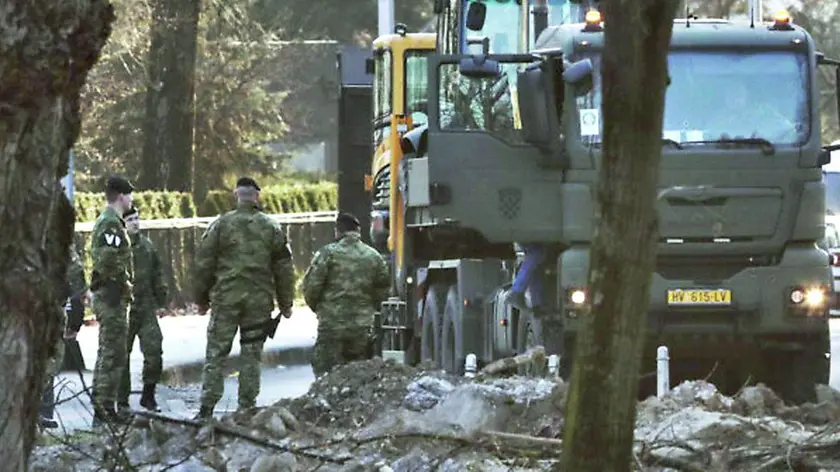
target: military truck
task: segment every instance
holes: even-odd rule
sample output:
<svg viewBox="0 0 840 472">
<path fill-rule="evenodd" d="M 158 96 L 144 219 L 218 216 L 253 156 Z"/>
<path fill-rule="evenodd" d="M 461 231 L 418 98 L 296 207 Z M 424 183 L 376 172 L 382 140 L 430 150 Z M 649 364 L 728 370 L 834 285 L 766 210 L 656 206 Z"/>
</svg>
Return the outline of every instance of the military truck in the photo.
<svg viewBox="0 0 840 472">
<path fill-rule="evenodd" d="M 586 281 L 595 210 L 594 192 L 601 156 L 600 67 L 604 22 L 596 10 L 589 10 L 581 23 L 546 26 L 528 53 L 490 54 L 490 39 L 482 40 L 480 54 L 466 55 L 465 30 L 481 31 L 493 3 L 452 1 L 437 1 L 439 54 L 429 58 L 428 124 L 407 132 L 400 142 L 405 153 L 395 185 L 403 198 L 404 266 L 394 273 L 394 296 L 382 305 L 383 350 L 402 352 L 407 362 L 430 360 L 453 372 L 461 372 L 468 353 L 476 354 L 480 365 L 539 344 L 562 356 L 561 375 L 570 373 L 579 314 L 587 301 Z M 832 280 L 828 257 L 815 243 L 824 236 L 825 194 L 820 167 L 829 162 L 833 146 L 822 147 L 816 79 L 818 65 L 839 66 L 818 53 L 812 37 L 782 12 L 772 22 L 682 19 L 675 21 L 669 61 L 670 86 L 667 90 L 660 183 L 660 247 L 652 282 L 646 354 L 652 356 L 657 345 L 669 345 L 676 379 L 710 377 L 727 392 L 749 379 L 767 383 L 794 402 L 813 397 L 813 384 L 829 380 L 828 296 Z M 515 272 L 514 243 L 543 243 L 557 255 L 545 266 L 546 294 L 552 313 L 542 318 L 512 309 L 501 302 Z M 519 50 L 526 49 L 527 35 L 520 35 Z M 526 24 L 530 10 L 519 16 Z"/>
</svg>

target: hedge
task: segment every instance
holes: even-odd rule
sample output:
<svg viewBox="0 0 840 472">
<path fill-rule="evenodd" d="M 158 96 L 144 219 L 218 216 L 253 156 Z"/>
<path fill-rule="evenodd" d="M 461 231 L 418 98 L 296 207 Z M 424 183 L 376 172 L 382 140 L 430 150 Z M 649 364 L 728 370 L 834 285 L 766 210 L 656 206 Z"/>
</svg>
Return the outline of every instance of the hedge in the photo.
<svg viewBox="0 0 840 472">
<path fill-rule="evenodd" d="M 193 258 L 197 242 L 205 229 L 196 223 L 188 227 L 170 228 L 156 228 L 143 231 L 154 243 L 164 267 L 164 271 L 172 296 L 170 301 L 173 306 L 183 306 L 187 303 L 192 302 L 191 281 L 193 274 Z M 298 282 L 308 266 L 315 251 L 333 240 L 334 225 L 332 221 L 290 223 L 283 225 L 291 246 L 296 276 Z M 92 265 L 90 254 L 90 231 L 86 230 L 75 232 L 76 243 L 84 264 L 86 276 L 89 282 Z M 298 286 L 297 294 L 301 294 Z"/>
<path fill-rule="evenodd" d="M 331 181 L 309 184 L 300 184 L 267 188 L 262 189 L 260 199 L 265 212 L 274 214 L 324 211 L 335 211 L 337 207 L 337 185 Z M 216 190 L 208 192 L 207 197 L 198 209 L 198 216 L 203 217 L 215 216 L 235 208 L 235 199 L 232 192 L 228 190 Z"/>
<path fill-rule="evenodd" d="M 151 191 L 142 191 L 133 193 L 133 198 L 144 219 L 166 219 L 191 218 L 196 216 L 195 206 L 191 194 L 179 192 Z M 105 205 L 103 193 L 76 192 L 75 197 L 75 202 L 77 221 L 82 222 L 94 221 Z"/>
<path fill-rule="evenodd" d="M 232 192 L 228 190 L 215 190 L 209 192 L 197 211 L 191 195 L 187 193 L 156 191 L 143 191 L 134 193 L 134 199 L 144 219 L 168 219 L 200 217 L 212 217 L 233 209 L 235 205 L 235 200 Z M 337 207 L 337 185 L 333 182 L 318 182 L 320 183 L 298 184 L 265 188 L 261 192 L 261 201 L 265 212 L 273 214 L 324 211 L 335 211 Z M 77 221 L 82 222 L 94 221 L 104 206 L 104 196 L 100 193 L 76 192 L 75 197 L 75 204 L 77 212 Z"/>
</svg>

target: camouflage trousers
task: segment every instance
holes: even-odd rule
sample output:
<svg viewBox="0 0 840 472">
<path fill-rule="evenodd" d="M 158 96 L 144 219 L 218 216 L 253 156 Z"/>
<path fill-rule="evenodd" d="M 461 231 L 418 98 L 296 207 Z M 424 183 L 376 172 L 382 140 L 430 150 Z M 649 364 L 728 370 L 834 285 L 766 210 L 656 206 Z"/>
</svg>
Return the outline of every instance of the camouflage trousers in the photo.
<svg viewBox="0 0 840 472">
<path fill-rule="evenodd" d="M 107 408 L 113 408 L 115 402 L 120 381 L 127 357 L 126 346 L 128 305 L 124 300 L 117 306 L 108 305 L 98 297 L 94 297 L 93 308 L 99 326 L 98 339 L 98 349 L 93 378 L 93 398 L 95 402 Z"/>
<path fill-rule="evenodd" d="M 126 356 L 121 378 L 118 389 L 117 399 L 119 404 L 127 404 L 131 390 L 130 357 L 134 344 L 135 338 L 139 338 L 140 349 L 143 356 L 142 384 L 159 384 L 162 372 L 162 334 L 155 310 L 147 308 L 137 308 L 133 305 L 129 317 L 128 331 L 126 342 Z"/>
<path fill-rule="evenodd" d="M 336 366 L 359 360 L 371 359 L 372 349 L 372 340 L 369 330 L 361 328 L 329 329 L 323 329 L 319 324 L 318 336 L 314 348 L 311 364 L 316 378 L 327 373 Z"/>
<path fill-rule="evenodd" d="M 260 391 L 261 357 L 266 335 L 264 324 L 270 319 L 274 306 L 273 300 L 260 297 L 252 297 L 235 303 L 227 303 L 223 300 L 214 300 L 211 304 L 211 313 L 207 331 L 206 359 L 203 371 L 203 382 L 201 398 L 201 407 L 212 409 L 221 398 L 224 392 L 223 366 L 230 352 L 236 332 L 240 330 L 240 348 L 241 366 L 238 378 L 238 409 L 247 409 L 255 406 Z"/>
<path fill-rule="evenodd" d="M 63 336 L 59 336 L 55 343 L 54 347 L 55 351 L 53 355 L 47 362 L 44 381 L 43 391 L 40 408 L 40 416 L 47 418 L 53 418 L 54 408 L 54 380 L 63 363 L 65 347 Z M 63 308 L 60 312 L 61 327 L 64 327 L 66 323 L 66 315 Z"/>
<path fill-rule="evenodd" d="M 47 381 L 51 384 L 53 378 L 61 368 L 64 358 L 64 353 L 65 349 L 63 335 L 56 339 L 54 348 L 55 350 L 54 355 L 48 361 L 46 369 L 46 373 Z M 56 313 L 60 323 L 62 333 L 64 332 L 67 321 L 66 308 L 62 307 Z"/>
</svg>

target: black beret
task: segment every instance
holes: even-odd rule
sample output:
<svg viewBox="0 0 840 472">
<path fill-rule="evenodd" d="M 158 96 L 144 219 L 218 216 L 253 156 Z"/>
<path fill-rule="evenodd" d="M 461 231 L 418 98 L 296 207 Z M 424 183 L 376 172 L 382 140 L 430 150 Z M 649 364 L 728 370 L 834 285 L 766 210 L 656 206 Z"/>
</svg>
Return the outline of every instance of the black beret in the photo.
<svg viewBox="0 0 840 472">
<path fill-rule="evenodd" d="M 236 187 L 252 187 L 259 192 L 261 190 L 255 180 L 249 177 L 241 177 L 237 180 Z"/>
<path fill-rule="evenodd" d="M 132 207 L 123 214 L 123 218 L 136 214 L 139 214 L 139 211 L 137 207 L 133 205 L 132 206 Z"/>
<path fill-rule="evenodd" d="M 346 212 L 342 212 L 337 215 L 336 225 L 340 228 L 352 229 L 356 229 L 360 227 L 360 223 L 356 216 L 351 213 Z"/>
<path fill-rule="evenodd" d="M 134 188 L 130 181 L 124 178 L 116 176 L 113 176 L 107 179 L 106 186 L 106 191 L 111 191 L 122 194 L 129 194 L 133 192 Z"/>
</svg>

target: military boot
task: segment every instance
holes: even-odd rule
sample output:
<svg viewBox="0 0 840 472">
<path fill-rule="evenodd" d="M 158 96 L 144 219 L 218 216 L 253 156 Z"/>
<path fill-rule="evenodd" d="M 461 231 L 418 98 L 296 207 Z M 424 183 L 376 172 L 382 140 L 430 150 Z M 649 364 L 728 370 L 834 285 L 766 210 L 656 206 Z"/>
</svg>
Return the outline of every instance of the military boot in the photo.
<svg viewBox="0 0 840 472">
<path fill-rule="evenodd" d="M 144 384 L 141 398 L 140 403 L 141 406 L 151 411 L 160 411 L 157 404 L 155 396 L 156 384 Z"/>
<path fill-rule="evenodd" d="M 133 419 L 133 414 L 130 408 L 121 408 L 114 412 L 114 421 L 118 424 L 129 424 Z"/>
<path fill-rule="evenodd" d="M 106 407 L 99 405 L 101 406 L 94 406 L 94 415 L 92 423 L 92 427 L 95 428 L 102 426 L 113 421 L 115 417 L 115 412 L 112 407 L 110 408 Z"/>
<path fill-rule="evenodd" d="M 213 408 L 208 406 L 202 405 L 199 411 L 193 419 L 196 421 L 204 421 L 212 418 Z"/>
<path fill-rule="evenodd" d="M 504 300 L 505 303 L 519 310 L 520 312 L 529 310 L 527 306 L 525 297 L 523 292 L 514 292 L 513 290 L 509 290 L 507 294 L 505 295 Z"/>
<path fill-rule="evenodd" d="M 94 416 L 92 424 L 92 427 L 97 427 L 106 424 L 111 424 L 115 425 L 124 424 L 128 424 L 132 417 L 130 411 L 122 410 L 118 413 L 112 405 L 110 406 L 94 406 Z"/>
<path fill-rule="evenodd" d="M 54 395 L 54 385 L 51 381 L 45 388 L 43 392 L 41 403 L 39 410 L 40 416 L 40 426 L 43 428 L 57 428 L 58 424 L 54 419 L 54 404 L 55 400 Z"/>
</svg>

